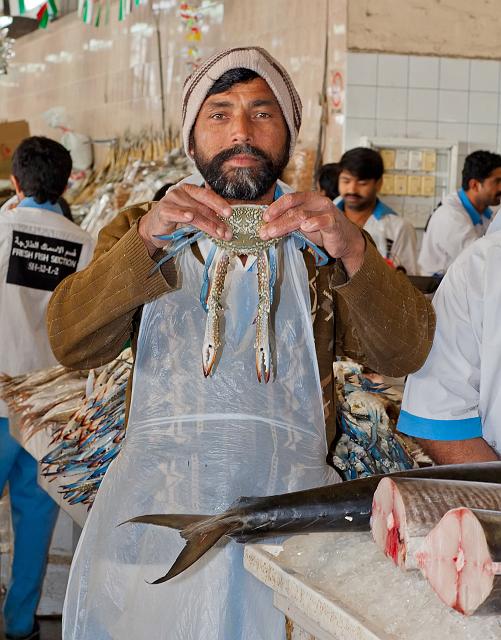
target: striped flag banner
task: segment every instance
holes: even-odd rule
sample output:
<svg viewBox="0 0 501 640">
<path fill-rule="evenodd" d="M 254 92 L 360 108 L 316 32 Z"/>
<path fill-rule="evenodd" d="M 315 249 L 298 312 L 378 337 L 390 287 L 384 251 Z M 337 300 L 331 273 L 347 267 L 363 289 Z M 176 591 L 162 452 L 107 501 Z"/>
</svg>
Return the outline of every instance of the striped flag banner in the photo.
<svg viewBox="0 0 501 640">
<path fill-rule="evenodd" d="M 39 9 L 37 13 L 36 17 L 38 21 L 38 27 L 44 29 L 48 26 L 49 18 L 48 4 L 44 3 Z"/>
<path fill-rule="evenodd" d="M 93 24 L 93 4 L 92 0 L 79 0 L 78 9 L 78 14 L 82 20 L 86 24 Z"/>
<path fill-rule="evenodd" d="M 10 0 L 9 5 L 10 15 L 15 16 L 23 16 L 35 18 L 40 22 L 42 22 L 42 26 L 46 25 L 49 19 L 52 19 L 58 16 L 59 10 L 55 0 L 30 0 L 29 2 L 26 0 Z M 48 12 L 48 16 L 44 16 L 46 12 Z"/>
</svg>

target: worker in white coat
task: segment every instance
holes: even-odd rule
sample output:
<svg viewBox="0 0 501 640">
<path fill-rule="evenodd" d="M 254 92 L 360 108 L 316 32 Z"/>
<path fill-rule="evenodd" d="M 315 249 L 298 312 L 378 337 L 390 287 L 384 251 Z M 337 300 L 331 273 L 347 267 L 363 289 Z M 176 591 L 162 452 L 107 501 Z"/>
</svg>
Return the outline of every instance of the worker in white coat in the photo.
<svg viewBox="0 0 501 640">
<path fill-rule="evenodd" d="M 18 200 L 17 206 L 4 206 L 0 212 L 0 327 L 2 334 L 2 346 L 0 350 L 0 371 L 13 376 L 57 364 L 51 350 L 45 324 L 46 308 L 52 292 L 64 277 L 85 266 L 91 258 L 94 243 L 89 234 L 65 218 L 57 201 L 65 189 L 71 170 L 71 157 L 61 144 L 47 138 L 34 137 L 25 139 L 18 147 L 13 157 L 12 180 Z M 5 633 L 8 640 L 34 640 L 40 638 L 35 616 L 41 593 L 49 546 L 58 511 L 56 504 L 37 484 L 37 461 L 10 436 L 7 406 L 0 400 L 0 495 L 8 482 L 14 534 L 14 550 L 10 581 L 3 607 Z"/>
<path fill-rule="evenodd" d="M 501 452 L 501 395 L 499 391 L 499 373 L 501 366 L 501 342 L 499 328 L 499 319 L 501 311 L 501 231 L 497 230 L 474 243 L 456 259 L 447 272 L 433 300 L 437 319 L 437 323 L 433 346 L 423 367 L 407 379 L 398 427 L 400 431 L 420 439 L 424 448 L 438 464 L 497 460 Z"/>
<path fill-rule="evenodd" d="M 340 196 L 335 200 L 335 204 L 342 210 L 351 221 L 371 235 L 379 251 L 391 266 L 402 269 L 409 275 L 418 274 L 417 259 L 417 242 L 416 233 L 413 226 L 378 198 L 378 194 L 382 186 L 384 167 L 380 154 L 375 150 L 359 146 L 344 153 L 339 163 L 339 171 L 338 188 Z"/>
<path fill-rule="evenodd" d="M 501 201 L 501 156 L 491 152 L 478 150 L 466 157 L 462 173 L 462 185 L 459 190 L 448 195 L 443 202 L 432 214 L 423 237 L 418 263 L 422 275 L 443 275 L 461 251 L 485 234 L 492 218 L 491 206 L 499 205 Z"/>
</svg>

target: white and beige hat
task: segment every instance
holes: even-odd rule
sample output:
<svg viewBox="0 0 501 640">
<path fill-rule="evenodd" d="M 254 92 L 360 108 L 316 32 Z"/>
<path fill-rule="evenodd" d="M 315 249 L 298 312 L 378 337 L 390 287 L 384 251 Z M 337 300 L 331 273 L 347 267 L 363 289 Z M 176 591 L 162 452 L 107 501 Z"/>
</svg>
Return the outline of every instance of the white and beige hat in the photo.
<svg viewBox="0 0 501 640">
<path fill-rule="evenodd" d="M 200 109 L 209 91 L 213 85 L 223 74 L 232 69 L 243 68 L 252 70 L 265 80 L 275 95 L 282 111 L 290 133 L 289 157 L 291 156 L 296 142 L 301 123 L 302 107 L 300 98 L 289 75 L 282 65 L 277 61 L 265 50 L 259 47 L 239 47 L 221 51 L 205 61 L 186 79 L 183 90 L 182 124 L 183 140 L 186 153 L 190 156 L 189 149 L 190 134 Z"/>
</svg>

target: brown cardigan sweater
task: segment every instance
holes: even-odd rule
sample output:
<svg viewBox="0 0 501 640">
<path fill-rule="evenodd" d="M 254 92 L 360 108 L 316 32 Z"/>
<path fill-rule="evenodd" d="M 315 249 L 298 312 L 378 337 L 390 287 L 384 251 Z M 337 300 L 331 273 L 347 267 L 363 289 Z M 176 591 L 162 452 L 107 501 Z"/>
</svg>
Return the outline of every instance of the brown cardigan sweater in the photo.
<svg viewBox="0 0 501 640">
<path fill-rule="evenodd" d="M 421 368 L 431 347 L 435 323 L 434 313 L 430 303 L 409 281 L 405 275 L 388 267 L 370 240 L 366 244 L 366 252 L 362 268 L 349 280 L 340 262 L 317 268 L 309 250 L 303 253 L 309 276 L 312 317 L 318 362 L 324 397 L 327 437 L 330 444 L 335 433 L 335 398 L 332 369 L 335 356 L 347 356 L 376 372 L 395 377 L 402 376 Z M 151 202 L 122 210 L 112 222 L 101 231 L 92 261 L 87 268 L 68 277 L 55 290 L 48 307 L 48 332 L 53 351 L 60 362 L 70 368 L 89 368 L 103 365 L 117 356 L 129 339 L 135 352 L 142 306 L 177 287 L 177 275 L 174 260 L 167 263 L 160 270 L 150 275 L 161 252 L 150 258 L 145 246 L 137 231 L 136 221 L 150 209 Z M 197 246 L 193 252 L 201 260 Z M 334 350 L 334 331 L 336 335 L 336 345 Z"/>
</svg>

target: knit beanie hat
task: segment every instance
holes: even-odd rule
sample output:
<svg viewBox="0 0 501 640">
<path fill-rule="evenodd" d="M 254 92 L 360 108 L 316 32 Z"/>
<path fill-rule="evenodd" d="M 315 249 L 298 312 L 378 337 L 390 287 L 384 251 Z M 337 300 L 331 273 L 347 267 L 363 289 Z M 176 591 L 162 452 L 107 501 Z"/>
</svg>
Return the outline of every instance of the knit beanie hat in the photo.
<svg viewBox="0 0 501 640">
<path fill-rule="evenodd" d="M 210 57 L 186 79 L 183 90 L 182 125 L 183 140 L 186 153 L 190 157 L 189 146 L 190 134 L 202 105 L 211 87 L 224 73 L 232 69 L 243 68 L 252 70 L 265 80 L 275 95 L 280 106 L 290 133 L 289 159 L 292 154 L 297 138 L 301 123 L 302 106 L 300 98 L 287 71 L 265 49 L 258 47 L 241 47 L 224 50 Z"/>
</svg>

